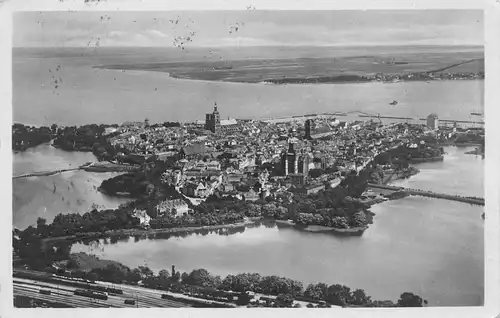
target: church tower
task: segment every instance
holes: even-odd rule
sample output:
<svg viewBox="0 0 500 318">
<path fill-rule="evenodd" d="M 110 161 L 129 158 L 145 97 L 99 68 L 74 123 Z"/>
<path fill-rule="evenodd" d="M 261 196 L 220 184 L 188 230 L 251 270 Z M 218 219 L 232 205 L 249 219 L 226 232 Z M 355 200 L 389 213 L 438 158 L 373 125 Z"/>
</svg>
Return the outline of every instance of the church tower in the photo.
<svg viewBox="0 0 500 318">
<path fill-rule="evenodd" d="M 215 101 L 213 113 L 209 114 L 211 113 L 206 114 L 205 127 L 205 129 L 209 130 L 215 133 L 219 130 L 221 124 L 220 121 L 220 115 L 217 108 L 217 104 Z"/>
<path fill-rule="evenodd" d="M 217 104 L 215 101 L 214 106 L 213 116 L 215 123 L 215 127 L 220 126 L 220 115 L 218 111 Z"/>
<path fill-rule="evenodd" d="M 312 121 L 311 119 L 307 119 L 305 122 L 305 134 L 304 139 L 311 139 L 311 127 Z"/>
</svg>

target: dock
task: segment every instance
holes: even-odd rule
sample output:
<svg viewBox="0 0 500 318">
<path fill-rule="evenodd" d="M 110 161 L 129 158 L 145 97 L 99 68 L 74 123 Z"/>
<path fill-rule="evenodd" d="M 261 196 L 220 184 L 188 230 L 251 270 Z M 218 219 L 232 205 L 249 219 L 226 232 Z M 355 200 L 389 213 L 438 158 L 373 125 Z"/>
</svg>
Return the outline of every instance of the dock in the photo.
<svg viewBox="0 0 500 318">
<path fill-rule="evenodd" d="M 360 118 L 381 119 L 387 119 L 407 121 L 421 121 L 425 122 L 428 118 L 415 117 L 411 117 L 391 116 L 376 114 L 371 114 L 363 111 L 355 110 L 354 111 L 340 112 L 328 112 L 311 114 L 277 117 L 272 117 L 255 119 L 239 119 L 242 120 L 256 120 L 269 123 L 280 123 L 294 121 L 304 121 L 308 119 L 328 119 L 333 117 L 337 117 L 356 116 Z M 484 120 L 477 120 L 451 119 L 439 119 L 440 122 L 447 123 L 474 124 L 481 125 L 485 125 Z"/>
</svg>

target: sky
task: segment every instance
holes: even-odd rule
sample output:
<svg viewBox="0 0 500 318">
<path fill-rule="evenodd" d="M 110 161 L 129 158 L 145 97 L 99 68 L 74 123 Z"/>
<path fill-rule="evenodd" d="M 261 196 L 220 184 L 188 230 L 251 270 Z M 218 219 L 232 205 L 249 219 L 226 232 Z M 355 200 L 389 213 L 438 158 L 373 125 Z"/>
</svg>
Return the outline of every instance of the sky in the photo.
<svg viewBox="0 0 500 318">
<path fill-rule="evenodd" d="M 391 45 L 484 45 L 483 12 L 478 10 L 415 10 L 397 11 L 393 10 L 377 11 L 344 10 L 340 11 L 276 11 L 249 10 L 245 11 L 175 11 L 153 12 L 66 12 L 19 12 L 14 15 L 13 34 L 13 46 L 18 47 L 71 47 L 92 46 L 97 43 L 101 46 L 158 47 L 174 46 L 174 42 L 178 44 L 181 37 L 190 37 L 192 41 L 185 41 L 184 46 L 199 47 L 267 46 L 316 46 Z"/>
</svg>

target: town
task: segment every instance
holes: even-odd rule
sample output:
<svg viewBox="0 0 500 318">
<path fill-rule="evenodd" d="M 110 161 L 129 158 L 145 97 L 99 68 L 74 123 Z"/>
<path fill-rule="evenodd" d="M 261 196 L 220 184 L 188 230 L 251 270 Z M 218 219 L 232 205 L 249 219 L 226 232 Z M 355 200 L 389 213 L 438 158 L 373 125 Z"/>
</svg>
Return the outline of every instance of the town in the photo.
<svg viewBox="0 0 500 318">
<path fill-rule="evenodd" d="M 53 132 L 54 145 L 67 150 L 93 151 L 100 161 L 80 166 L 85 171 L 121 171 L 127 173 L 103 182 L 98 190 L 110 196 L 130 196 L 142 204 L 133 204 L 133 213 L 144 227 L 164 227 L 157 224 L 161 218 L 189 218 L 195 208 L 202 209 L 210 202 L 219 201 L 254 203 L 272 203 L 278 208 L 283 208 L 290 213 L 292 202 L 301 202 L 309 197 L 332 192 L 337 188 L 361 189 L 361 193 L 349 191 L 339 196 L 341 201 L 348 195 L 364 203 L 377 202 L 383 199 L 367 189 L 366 183 L 385 184 L 397 178 L 405 178 L 417 173 L 414 163 L 443 160 L 443 145 L 478 146 L 474 154 L 484 154 L 484 128 L 440 124 L 437 114 L 428 115 L 426 124 L 393 123 L 384 125 L 380 119 L 342 121 L 333 116 L 321 115 L 261 120 L 248 120 L 222 119 L 216 102 L 211 113 L 206 114 L 205 120 L 182 124 L 178 123 L 150 124 L 148 118 L 142 122 L 128 122 L 121 125 L 70 127 L 44 127 L 32 130 L 34 135 L 40 130 Z M 335 228 L 349 228 L 350 219 L 334 222 L 330 220 L 305 222 Z M 13 133 L 14 139 L 20 130 L 27 132 L 16 123 Z M 353 232 L 361 232 L 359 222 L 354 222 Z M 297 222 L 297 213 L 292 213 L 295 217 L 284 218 Z M 191 220 L 188 224 L 192 226 L 199 222 Z M 201 225 L 218 225 L 205 221 Z M 359 212 L 364 209 L 359 207 L 352 210 Z M 50 137 L 46 136 L 41 139 L 46 142 Z M 319 211 L 301 208 L 313 213 Z"/>
<path fill-rule="evenodd" d="M 440 124 L 437 114 L 430 114 L 425 125 L 404 123 L 383 124 L 380 119 L 341 121 L 334 116 L 323 115 L 261 120 L 222 120 L 216 103 L 212 112 L 207 114 L 205 121 L 184 124 L 178 123 L 150 124 L 148 120 L 117 125 L 90 125 L 79 127 L 27 127 L 17 124 L 13 126 L 13 139 L 23 144 L 26 139 L 31 147 L 39 142 L 32 136 L 43 130 L 42 140 L 62 149 L 92 151 L 100 161 L 87 163 L 78 168 L 89 172 L 118 171 L 125 173 L 102 182 L 99 191 L 111 196 L 126 196 L 135 200 L 114 210 L 96 208 L 83 215 L 73 213 L 57 215 L 50 225 L 40 217 L 35 228 L 14 231 L 14 259 L 31 270 L 15 279 L 33 278 L 39 281 L 38 271 L 68 274 L 72 277 L 71 256 L 44 252 L 38 259 L 30 257 L 59 242 L 69 242 L 127 235 L 146 235 L 150 233 L 180 234 L 199 230 L 233 231 L 261 220 L 272 219 L 277 225 L 313 232 L 331 232 L 338 235 L 361 235 L 372 221 L 371 204 L 412 195 L 422 195 L 484 205 L 484 199 L 423 192 L 419 190 L 388 186 L 392 180 L 409 177 L 419 172 L 413 164 L 429 161 L 442 161 L 444 157 L 443 145 L 478 146 L 474 154 L 484 154 L 484 129 Z M 161 288 L 175 294 L 180 291 L 189 296 L 166 296 L 176 307 L 192 298 L 208 306 L 230 306 L 237 299 L 236 305 L 261 306 L 310 306 L 323 307 L 326 303 L 343 306 L 395 306 L 393 302 L 354 301 L 347 298 L 332 300 L 328 296 L 312 297 L 311 285 L 304 293 L 287 295 L 271 291 L 252 304 L 252 296 L 222 291 L 198 289 L 199 283 L 189 283 L 189 275 L 197 275 L 201 269 L 182 274 L 182 285 L 175 287 L 169 277 L 167 285 Z M 87 273 L 82 276 L 113 283 L 114 268 L 109 273 Z M 145 278 L 142 286 L 154 288 L 161 278 Z M 100 294 L 96 296 L 77 289 L 74 293 L 88 297 L 105 297 Z M 417 295 L 408 294 L 411 301 L 423 302 Z M 37 173 L 20 177 L 40 176 L 45 173 Z M 64 169 L 44 174 L 64 173 Z M 54 278 L 43 278 L 52 284 Z M 215 288 L 222 283 L 212 282 Z"/>
</svg>

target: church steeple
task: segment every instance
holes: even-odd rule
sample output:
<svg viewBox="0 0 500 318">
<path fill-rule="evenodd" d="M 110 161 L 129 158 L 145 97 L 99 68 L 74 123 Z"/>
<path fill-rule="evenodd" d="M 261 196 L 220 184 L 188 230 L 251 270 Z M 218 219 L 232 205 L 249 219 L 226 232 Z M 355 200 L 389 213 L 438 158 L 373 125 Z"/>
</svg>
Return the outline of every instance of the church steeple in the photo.
<svg viewBox="0 0 500 318">
<path fill-rule="evenodd" d="M 220 125 L 220 115 L 218 111 L 217 104 L 217 102 L 215 102 L 214 105 L 213 118 L 214 116 L 215 125 L 218 126 Z"/>
</svg>

